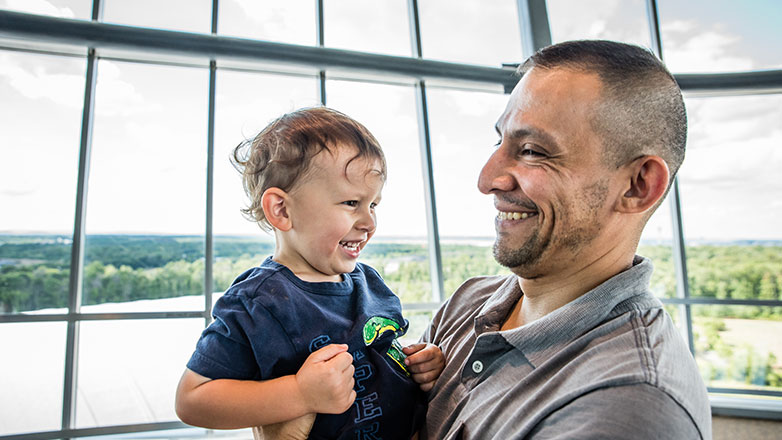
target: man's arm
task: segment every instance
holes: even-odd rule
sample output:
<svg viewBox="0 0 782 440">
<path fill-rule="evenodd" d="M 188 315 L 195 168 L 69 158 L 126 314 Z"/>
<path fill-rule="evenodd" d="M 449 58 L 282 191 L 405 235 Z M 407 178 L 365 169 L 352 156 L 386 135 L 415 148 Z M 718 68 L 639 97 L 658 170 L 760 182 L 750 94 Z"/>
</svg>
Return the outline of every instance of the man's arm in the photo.
<svg viewBox="0 0 782 440">
<path fill-rule="evenodd" d="M 577 398 L 551 414 L 540 422 L 527 438 L 538 440 L 547 439 L 643 439 L 703 439 L 702 435 L 689 413 L 667 394 L 657 388 L 647 384 L 636 384 L 624 386 L 599 389 Z"/>
<path fill-rule="evenodd" d="M 265 381 L 222 379 L 212 380 L 187 369 L 181 378 L 176 395 L 176 411 L 181 420 L 189 425 L 218 429 L 231 429 L 270 424 L 290 420 L 309 413 L 325 413 L 338 414 L 347 410 L 355 399 L 352 357 L 347 351 L 347 346 L 332 344 L 311 354 L 296 374 Z"/>
</svg>

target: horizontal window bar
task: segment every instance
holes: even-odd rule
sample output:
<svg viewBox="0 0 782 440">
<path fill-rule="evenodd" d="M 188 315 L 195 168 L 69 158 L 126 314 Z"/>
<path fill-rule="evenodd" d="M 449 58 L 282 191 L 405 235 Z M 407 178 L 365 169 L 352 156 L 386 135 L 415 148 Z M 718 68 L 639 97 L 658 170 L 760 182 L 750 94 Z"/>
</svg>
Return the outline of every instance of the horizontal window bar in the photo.
<svg viewBox="0 0 782 440">
<path fill-rule="evenodd" d="M 58 322 L 109 320 L 127 320 L 180 318 L 205 318 L 205 311 L 171 311 L 169 312 L 136 312 L 114 313 L 100 313 L 46 314 L 6 314 L 0 315 L 0 323 L 42 322 Z"/>
<path fill-rule="evenodd" d="M 402 306 L 403 310 L 416 311 L 433 311 L 439 309 L 442 304 L 437 302 L 427 302 L 425 303 L 403 303 Z"/>
<path fill-rule="evenodd" d="M 727 394 L 750 395 L 763 396 L 782 397 L 782 391 L 773 390 L 753 389 L 732 388 L 728 388 L 708 387 L 708 391 L 711 393 L 720 394 Z M 782 410 L 782 406 L 778 409 Z"/>
<path fill-rule="evenodd" d="M 690 74 L 678 74 L 674 75 L 681 89 L 689 93 L 698 94 L 702 92 L 709 95 L 717 94 L 756 93 L 782 93 L 782 70 L 764 70 L 759 71 L 728 73 Z"/>
<path fill-rule="evenodd" d="M 0 436 L 0 440 L 44 440 L 108 435 L 176 429 L 189 428 L 189 426 L 179 421 L 168 422 L 128 425 L 108 426 L 102 427 L 40 432 L 25 434 L 18 434 L 6 436 Z"/>
<path fill-rule="evenodd" d="M 782 420 L 782 401 L 777 399 L 771 400 L 762 399 L 742 398 L 730 396 L 709 395 L 713 416 L 740 417 L 757 419 L 778 420 Z"/>
<path fill-rule="evenodd" d="M 689 297 L 687 298 L 658 298 L 665 304 L 705 305 L 733 305 L 756 306 L 778 307 L 782 307 L 782 300 L 768 300 L 746 299 L 724 299 L 705 297 Z"/>
<path fill-rule="evenodd" d="M 513 69 L 487 67 L 405 57 L 374 54 L 329 48 L 278 43 L 215 35 L 153 29 L 43 16 L 0 10 L 0 35 L 55 43 L 80 45 L 103 49 L 141 50 L 176 55 L 186 55 L 215 59 L 269 61 L 294 65 L 314 67 L 320 69 L 337 68 L 387 74 L 394 74 L 423 79 L 438 78 L 508 85 L 514 85 L 518 80 Z"/>
</svg>

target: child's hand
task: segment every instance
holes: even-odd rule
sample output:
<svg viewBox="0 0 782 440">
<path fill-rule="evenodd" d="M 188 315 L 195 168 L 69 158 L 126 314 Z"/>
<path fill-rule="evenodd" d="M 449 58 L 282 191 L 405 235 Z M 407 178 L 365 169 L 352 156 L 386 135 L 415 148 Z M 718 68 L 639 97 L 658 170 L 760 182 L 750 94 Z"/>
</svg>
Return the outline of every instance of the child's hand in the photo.
<svg viewBox="0 0 782 440">
<path fill-rule="evenodd" d="M 306 360 L 295 376 L 301 396 L 306 406 L 314 413 L 338 414 L 347 410 L 354 402 L 356 395 L 354 389 L 354 368 L 352 364 L 353 358 L 347 351 L 348 346 L 343 344 L 331 344 L 312 353 Z"/>
<path fill-rule="evenodd" d="M 419 384 L 421 389 L 425 392 L 431 390 L 444 368 L 445 362 L 444 356 L 440 348 L 432 344 L 421 343 L 408 346 L 403 348 L 403 352 L 407 355 L 405 362 L 412 374 L 413 380 Z"/>
</svg>

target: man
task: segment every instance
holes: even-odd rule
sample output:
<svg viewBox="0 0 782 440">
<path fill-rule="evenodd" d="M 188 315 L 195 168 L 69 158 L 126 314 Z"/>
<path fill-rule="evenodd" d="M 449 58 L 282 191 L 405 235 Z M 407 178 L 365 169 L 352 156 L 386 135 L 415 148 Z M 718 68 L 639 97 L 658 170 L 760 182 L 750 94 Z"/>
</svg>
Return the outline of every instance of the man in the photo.
<svg viewBox="0 0 782 440">
<path fill-rule="evenodd" d="M 479 175 L 479 191 L 493 196 L 497 207 L 495 259 L 515 274 L 507 277 L 479 277 L 466 281 L 438 311 L 423 340 L 439 345 L 446 355 L 446 367 L 432 391 L 423 438 L 449 439 L 574 438 L 678 438 L 711 439 L 709 402 L 706 390 L 688 349 L 661 304 L 647 288 L 652 271 L 651 261 L 635 255 L 643 226 L 662 201 L 685 155 L 686 115 L 680 90 L 672 76 L 651 53 L 638 47 L 607 41 L 574 41 L 543 48 L 518 69 L 523 74 L 496 126 L 500 141 Z"/>
</svg>

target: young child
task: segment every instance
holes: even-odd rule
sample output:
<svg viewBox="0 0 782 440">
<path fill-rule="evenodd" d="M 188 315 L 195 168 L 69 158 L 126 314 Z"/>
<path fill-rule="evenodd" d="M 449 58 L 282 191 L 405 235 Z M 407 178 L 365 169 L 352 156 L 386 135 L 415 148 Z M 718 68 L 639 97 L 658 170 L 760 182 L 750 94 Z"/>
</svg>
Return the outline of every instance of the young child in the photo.
<svg viewBox="0 0 782 440">
<path fill-rule="evenodd" d="M 241 428 L 296 420 L 305 434 L 314 418 L 308 437 L 316 439 L 412 438 L 426 410 L 422 392 L 431 389 L 445 362 L 438 347 L 419 343 L 403 349 L 396 339 L 407 331 L 407 321 L 402 317 L 400 302 L 373 268 L 357 262 L 360 253 L 376 230 L 375 208 L 380 200 L 386 174 L 385 158 L 375 138 L 364 126 L 340 112 L 323 107 L 299 109 L 270 123 L 252 142 L 240 145 L 233 153 L 238 168 L 243 170 L 244 187 L 252 202 L 244 212 L 276 236 L 275 255 L 239 276 L 213 307 L 214 322 L 203 332 L 177 389 L 176 412 L 185 423 L 210 428 Z"/>
</svg>

